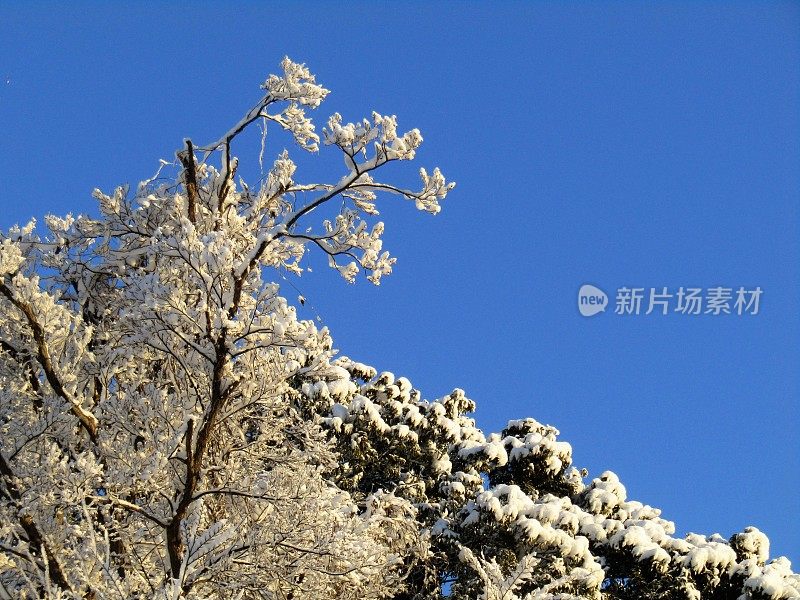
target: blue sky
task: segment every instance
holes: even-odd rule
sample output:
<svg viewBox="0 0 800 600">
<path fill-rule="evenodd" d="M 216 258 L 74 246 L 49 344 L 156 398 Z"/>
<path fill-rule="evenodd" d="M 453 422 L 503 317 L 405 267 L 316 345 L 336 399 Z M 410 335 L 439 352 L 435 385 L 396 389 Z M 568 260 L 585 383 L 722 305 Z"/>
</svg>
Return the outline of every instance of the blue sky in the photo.
<svg viewBox="0 0 800 600">
<path fill-rule="evenodd" d="M 258 85 L 286 54 L 307 64 L 333 92 L 317 114 L 319 125 L 334 110 L 355 121 L 374 110 L 398 115 L 401 128 L 420 127 L 426 140 L 417 164 L 394 170 L 401 180 L 420 166 L 438 166 L 459 184 L 435 218 L 391 199 L 383 205 L 387 246 L 399 259 L 395 273 L 377 289 L 364 282 L 351 287 L 323 268 L 283 286 L 291 299 L 301 292 L 332 331 L 342 353 L 408 378 L 431 399 L 460 386 L 478 402 L 477 421 L 487 430 L 499 430 L 508 419 L 530 416 L 558 427 L 574 449 L 575 462 L 595 476 L 608 468 L 618 473 L 633 498 L 658 507 L 684 531 L 729 534 L 754 524 L 770 536 L 773 552 L 800 562 L 800 321 L 798 309 L 800 286 L 800 4 L 791 2 L 443 4 L 299 4 L 222 6 L 203 2 L 123 8 L 83 3 L 10 3 L 0 4 L 0 229 L 42 214 L 94 211 L 90 190 L 145 179 L 189 137 L 200 144 L 215 139 L 258 98 Z M 614 315 L 613 310 L 585 319 L 577 310 L 577 290 L 591 282 L 613 296 L 619 287 L 762 287 L 759 315 Z M 339 179 L 341 159 L 324 152 L 304 172 Z M 256 139 L 244 139 L 238 155 L 256 172 Z M 269 151 L 277 153 L 291 142 L 275 133 Z"/>
</svg>

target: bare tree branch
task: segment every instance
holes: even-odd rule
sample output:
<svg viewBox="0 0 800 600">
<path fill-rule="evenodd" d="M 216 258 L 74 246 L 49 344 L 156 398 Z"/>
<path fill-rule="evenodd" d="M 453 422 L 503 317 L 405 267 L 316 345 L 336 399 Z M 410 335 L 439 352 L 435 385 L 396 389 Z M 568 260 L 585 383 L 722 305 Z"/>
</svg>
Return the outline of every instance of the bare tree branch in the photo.
<svg viewBox="0 0 800 600">
<path fill-rule="evenodd" d="M 185 141 L 186 145 L 186 150 L 182 152 L 178 152 L 178 157 L 184 168 L 184 181 L 187 193 L 188 209 L 187 209 L 189 221 L 194 224 L 196 221 L 196 214 L 198 199 L 198 189 L 194 151 L 193 145 L 191 140 L 187 138 Z"/>
</svg>

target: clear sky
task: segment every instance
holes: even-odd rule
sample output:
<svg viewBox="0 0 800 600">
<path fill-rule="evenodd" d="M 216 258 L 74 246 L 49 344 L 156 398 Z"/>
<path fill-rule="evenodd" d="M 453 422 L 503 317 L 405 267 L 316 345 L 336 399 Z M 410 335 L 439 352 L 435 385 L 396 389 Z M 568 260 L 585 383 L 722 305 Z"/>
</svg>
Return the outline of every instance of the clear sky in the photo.
<svg viewBox="0 0 800 600">
<path fill-rule="evenodd" d="M 398 115 L 401 128 L 420 127 L 426 140 L 417 164 L 395 170 L 399 176 L 437 165 L 459 184 L 435 218 L 393 199 L 383 205 L 387 245 L 399 259 L 395 272 L 377 289 L 364 282 L 350 287 L 329 270 L 317 269 L 283 288 L 291 299 L 301 292 L 332 331 L 342 353 L 409 378 L 430 399 L 461 386 L 480 406 L 475 416 L 484 430 L 499 430 L 508 419 L 530 416 L 557 427 L 573 446 L 576 465 L 596 476 L 608 468 L 618 473 L 633 498 L 661 508 L 682 532 L 731 534 L 753 524 L 770 536 L 774 554 L 786 554 L 800 568 L 800 217 L 800 4 L 793 2 L 661 2 L 457 4 L 241 4 L 235 7 L 207 3 L 139 4 L 136 9 L 75 2 L 63 5 L 3 1 L 0 10 L 0 229 L 48 212 L 92 212 L 91 190 L 145 179 L 189 137 L 201 144 L 217 138 L 258 98 L 258 86 L 285 54 L 306 64 L 333 93 L 318 112 L 318 126 L 334 110 L 353 121 L 376 111 Z M 622 287 L 763 289 L 758 315 L 695 314 L 614 315 L 614 296 Z M 577 291 L 583 283 L 594 283 L 611 297 L 609 310 L 587 319 L 578 312 Z M 308 169 L 338 180 L 342 162 L 323 153 Z M 268 138 L 268 152 L 276 153 L 292 142 L 276 133 Z M 256 173 L 254 138 L 238 152 Z"/>
</svg>

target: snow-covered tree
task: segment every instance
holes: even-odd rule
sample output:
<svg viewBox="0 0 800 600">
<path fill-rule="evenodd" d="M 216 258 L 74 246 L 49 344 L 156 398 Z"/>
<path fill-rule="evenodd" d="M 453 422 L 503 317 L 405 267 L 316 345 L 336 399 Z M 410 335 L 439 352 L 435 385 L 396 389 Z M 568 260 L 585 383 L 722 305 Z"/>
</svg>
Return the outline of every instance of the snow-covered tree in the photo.
<svg viewBox="0 0 800 600">
<path fill-rule="evenodd" d="M 300 375 L 326 381 L 347 372 L 331 364 L 332 344 L 328 331 L 301 319 L 264 275 L 267 268 L 301 272 L 306 248 L 317 247 L 348 282 L 363 271 L 376 285 L 395 262 L 382 247 L 383 223 L 373 222 L 377 194 L 391 193 L 414 202 L 418 209 L 436 214 L 451 185 L 436 168 L 430 175 L 421 168 L 422 188 L 414 192 L 374 178 L 373 173 L 389 162 L 412 159 L 423 139 L 417 129 L 398 134 L 396 117 L 373 113 L 370 119 L 347 124 L 335 113 L 319 136 L 305 111 L 318 107 L 328 93 L 305 67 L 286 58 L 282 75 L 270 75 L 257 104 L 218 141 L 197 149 L 189 140 L 179 153 L 174 177 L 165 176 L 169 163 L 135 190 L 96 191 L 100 216 L 48 217 L 42 235 L 32 222 L 0 237 L 0 598 L 378 598 L 403 588 L 403 565 L 424 559 L 426 547 L 409 501 L 383 490 L 357 500 L 322 477 L 338 462 L 319 425 L 302 417 L 291 381 Z M 256 189 L 237 179 L 232 143 L 252 122 L 279 125 L 304 150 L 316 152 L 322 142 L 345 155 L 345 172 L 332 183 L 299 182 L 287 151 L 280 152 Z M 332 200 L 341 208 L 330 220 L 313 219 Z M 209 161 L 221 155 L 219 169 Z"/>
<path fill-rule="evenodd" d="M 509 600 L 779 600 L 800 597 L 800 579 L 784 556 L 769 561 L 769 539 L 751 526 L 727 540 L 716 534 L 675 537 L 675 524 L 662 518 L 660 510 L 627 498 L 625 487 L 614 473 L 606 472 L 586 483 L 586 472 L 572 467 L 572 446 L 558 439 L 558 430 L 529 419 L 510 421 L 504 431 L 486 436 L 467 415 L 476 408 L 461 389 L 433 402 L 424 401 L 407 379 L 375 370 L 342 357 L 335 362 L 351 375 L 338 381 L 304 381 L 299 384 L 309 414 L 317 414 L 338 449 L 340 461 L 331 477 L 357 499 L 381 491 L 407 500 L 415 507 L 420 530 L 429 542 L 428 560 L 409 566 L 410 585 L 395 597 L 420 600 L 436 598 L 443 588 L 452 599 Z"/>
<path fill-rule="evenodd" d="M 423 138 L 417 130 L 398 135 L 396 117 L 379 115 L 351 124 L 335 113 L 319 135 L 305 112 L 317 108 L 328 93 L 304 66 L 286 59 L 282 75 L 267 78 L 258 103 L 216 143 L 197 147 L 188 139 L 176 158 L 136 188 L 96 193 L 100 216 L 48 217 L 41 234 L 33 222 L 0 235 L 0 599 L 358 598 L 524 600 L 612 599 L 767 600 L 800 598 L 800 580 L 784 557 L 770 560 L 768 538 L 750 526 L 729 539 L 693 534 L 680 538 L 659 510 L 627 498 L 623 483 L 610 471 L 593 478 L 572 466 L 572 450 L 555 429 L 531 419 L 512 420 L 501 433 L 484 434 L 469 416 L 476 404 L 459 390 L 429 402 L 405 379 L 335 355 L 329 331 L 301 318 L 270 281 L 278 271 L 303 272 L 306 249 L 318 250 L 348 282 L 362 273 L 376 285 L 395 263 L 382 246 L 383 224 L 375 220 L 380 195 L 393 194 L 434 215 L 452 185 L 437 171 L 420 170 L 422 187 L 411 191 L 376 178 L 383 164 L 412 159 Z M 344 158 L 345 172 L 332 183 L 301 183 L 285 149 L 252 189 L 238 175 L 232 142 L 253 124 L 285 130 L 301 149 L 314 153 L 323 145 L 337 148 Z"/>
</svg>

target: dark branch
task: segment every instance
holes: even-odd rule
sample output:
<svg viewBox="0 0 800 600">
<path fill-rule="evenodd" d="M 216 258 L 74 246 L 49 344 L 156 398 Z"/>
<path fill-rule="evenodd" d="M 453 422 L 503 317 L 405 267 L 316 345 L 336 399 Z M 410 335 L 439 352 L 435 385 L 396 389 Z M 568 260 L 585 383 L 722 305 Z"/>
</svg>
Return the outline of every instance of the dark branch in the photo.
<svg viewBox="0 0 800 600">
<path fill-rule="evenodd" d="M 184 168 L 184 181 L 187 193 L 188 203 L 188 218 L 190 222 L 196 223 L 196 208 L 199 195 L 196 174 L 196 169 L 193 144 L 190 139 L 185 139 L 186 151 L 178 153 L 178 157 Z"/>
</svg>

